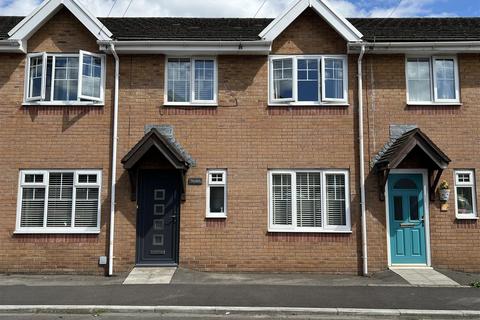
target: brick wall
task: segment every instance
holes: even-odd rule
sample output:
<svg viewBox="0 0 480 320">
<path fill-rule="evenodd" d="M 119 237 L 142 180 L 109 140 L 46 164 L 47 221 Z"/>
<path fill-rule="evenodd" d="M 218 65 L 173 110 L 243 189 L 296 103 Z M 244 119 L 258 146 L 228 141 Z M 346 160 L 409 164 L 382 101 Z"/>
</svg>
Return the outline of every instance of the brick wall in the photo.
<svg viewBox="0 0 480 320">
<path fill-rule="evenodd" d="M 206 186 L 187 186 L 186 199 L 181 208 L 180 261 L 181 266 L 202 270 L 229 271 L 305 271 L 331 273 L 357 273 L 361 268 L 361 250 L 357 170 L 358 162 L 356 112 L 356 56 L 349 56 L 349 107 L 269 107 L 267 99 L 268 83 L 267 56 L 218 56 L 219 76 L 219 107 L 168 107 L 163 105 L 165 57 L 161 55 L 121 55 L 121 69 L 118 158 L 122 158 L 143 135 L 145 124 L 168 124 L 173 126 L 176 138 L 198 162 L 188 173 L 188 177 L 205 177 L 207 169 L 228 168 L 228 218 L 224 220 L 205 220 Z M 105 271 L 97 265 L 98 256 L 107 254 L 109 198 L 109 169 L 113 75 L 113 59 L 108 55 L 106 100 L 105 107 L 22 107 L 25 65 L 25 56 L 18 54 L 0 54 L 0 144 L 2 148 L 0 167 L 0 196 L 2 223 L 0 227 L 0 272 L 55 272 L 100 273 Z M 476 168 L 479 113 L 475 111 L 479 83 L 476 76 L 480 70 L 478 54 L 459 56 L 463 106 L 459 107 L 406 107 L 404 55 L 367 55 L 365 65 L 365 132 L 367 164 L 386 142 L 390 124 L 416 124 L 453 159 L 450 168 Z M 101 235 L 14 235 L 18 184 L 18 170 L 23 168 L 102 169 L 103 174 Z M 268 233 L 267 171 L 280 168 L 289 169 L 320 168 L 341 168 L 350 170 L 352 234 L 302 234 Z M 430 203 L 433 266 L 470 271 L 479 271 L 480 254 L 473 244 L 480 240 L 476 222 L 456 222 L 452 198 L 449 212 L 440 214 L 438 201 Z M 312 11 L 306 11 L 273 43 L 273 52 L 279 54 L 346 54 L 346 42 Z M 63 9 L 29 40 L 29 51 L 74 52 L 80 50 L 99 51 L 95 39 L 71 14 Z M 130 184 L 127 174 L 118 161 L 117 206 L 115 244 L 115 272 L 127 271 L 135 264 L 136 223 L 136 203 L 130 200 Z M 377 271 L 387 268 L 387 256 L 384 202 L 379 202 L 376 177 L 367 169 L 367 197 L 370 270 Z M 448 169 L 443 176 L 453 186 L 452 170 Z"/>
<path fill-rule="evenodd" d="M 477 221 L 459 221 L 455 219 L 454 184 L 453 169 L 476 169 L 477 181 L 479 181 L 479 162 L 480 146 L 478 142 L 480 114 L 476 105 L 480 95 L 478 89 L 480 84 L 477 75 L 480 71 L 479 54 L 460 54 L 458 57 L 462 106 L 406 106 L 405 55 L 368 55 L 366 59 L 364 81 L 367 107 L 365 111 L 367 123 L 365 127 L 368 132 L 368 141 L 366 145 L 367 163 L 371 161 L 373 157 L 389 139 L 389 124 L 415 124 L 453 160 L 440 178 L 449 181 L 452 192 L 450 199 L 448 212 L 440 212 L 440 202 L 437 194 L 435 202 L 430 202 L 430 225 L 432 266 L 440 268 L 448 268 L 464 271 L 480 271 L 480 252 L 475 245 L 480 239 L 479 227 Z M 370 172 L 367 178 L 367 193 L 369 252 L 370 266 L 372 270 L 382 270 L 387 265 L 386 226 L 385 203 L 378 200 L 377 178 Z"/>
<path fill-rule="evenodd" d="M 145 124 L 168 124 L 173 126 L 176 138 L 197 162 L 197 166 L 189 170 L 188 177 L 205 177 L 207 169 L 224 168 L 228 169 L 228 218 L 224 220 L 205 220 L 206 186 L 187 186 L 186 199 L 181 208 L 180 261 L 181 266 L 202 270 L 230 271 L 302 271 L 334 273 L 357 273 L 359 268 L 358 213 L 356 166 L 354 127 L 354 107 L 298 107 L 292 108 L 268 107 L 267 94 L 268 83 L 267 56 L 218 56 L 219 76 L 219 108 L 201 107 L 179 107 L 163 106 L 164 70 L 165 57 L 156 55 L 144 56 L 121 56 L 121 82 L 119 137 L 119 156 L 126 154 L 143 135 Z M 352 234 L 300 234 L 268 233 L 267 172 L 275 168 L 343 168 L 350 169 Z M 274 43 L 275 53 L 345 53 L 346 45 L 326 23 L 314 24 L 319 16 L 307 11 Z M 118 206 L 116 233 L 116 270 L 126 270 L 135 262 L 135 204 L 129 200 L 129 183 L 127 174 L 119 165 Z M 350 76 L 350 103 L 354 105 L 355 61 L 353 56 L 349 64 Z M 308 32 L 308 36 L 299 35 L 299 31 Z M 309 37 L 315 37 L 317 41 L 311 42 Z"/>
<path fill-rule="evenodd" d="M 54 272 L 103 273 L 103 268 L 98 267 L 98 257 L 105 254 L 107 246 L 107 227 L 109 207 L 109 178 L 111 103 L 113 80 L 113 66 L 111 57 L 106 58 L 108 62 L 107 71 L 106 103 L 104 107 L 36 106 L 22 107 L 26 58 L 23 54 L 0 54 L 0 144 L 2 148 L 0 166 L 0 203 L 2 204 L 0 230 L 0 272 Z M 102 212 L 100 235 L 14 235 L 16 215 L 19 169 L 41 169 L 102 169 L 104 184 L 102 188 L 101 206 Z M 68 10 L 62 10 L 33 35 L 28 44 L 30 52 L 46 51 L 51 52 L 77 52 L 81 50 L 99 51 L 95 39 Z"/>
</svg>

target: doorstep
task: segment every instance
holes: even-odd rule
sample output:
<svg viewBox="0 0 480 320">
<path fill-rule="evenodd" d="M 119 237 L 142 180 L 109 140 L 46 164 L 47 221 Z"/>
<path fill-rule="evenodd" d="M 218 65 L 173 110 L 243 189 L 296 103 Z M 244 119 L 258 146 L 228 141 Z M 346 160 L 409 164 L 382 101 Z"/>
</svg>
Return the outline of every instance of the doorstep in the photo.
<svg viewBox="0 0 480 320">
<path fill-rule="evenodd" d="M 125 285 L 142 285 L 165 284 L 170 284 L 171 281 L 178 267 L 135 267 L 129 274 L 123 283 Z"/>
</svg>

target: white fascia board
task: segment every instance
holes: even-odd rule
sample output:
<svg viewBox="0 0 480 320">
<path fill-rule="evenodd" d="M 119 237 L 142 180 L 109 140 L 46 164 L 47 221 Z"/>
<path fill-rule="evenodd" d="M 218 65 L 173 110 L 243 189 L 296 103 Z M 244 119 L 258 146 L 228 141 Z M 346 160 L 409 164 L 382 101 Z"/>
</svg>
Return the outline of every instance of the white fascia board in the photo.
<svg viewBox="0 0 480 320">
<path fill-rule="evenodd" d="M 63 6 L 69 10 L 98 40 L 108 40 L 111 38 L 112 34 L 103 24 L 76 0 L 46 0 L 30 14 L 17 24 L 8 34 L 10 39 L 21 40 L 25 40 L 35 33 L 39 28 L 59 11 Z"/>
<path fill-rule="evenodd" d="M 348 42 L 360 42 L 363 34 L 357 29 L 346 19 L 332 8 L 325 0 L 297 0 L 268 25 L 259 35 L 263 40 L 272 41 L 276 38 L 309 7 L 313 8 L 320 16 Z"/>
<path fill-rule="evenodd" d="M 475 53 L 480 52 L 480 41 L 459 41 L 455 42 L 449 41 L 451 42 L 383 42 L 371 43 L 365 42 L 364 44 L 367 52 L 371 54 L 393 54 L 400 53 L 398 54 L 407 53 L 453 53 L 470 52 Z M 349 44 L 349 53 L 356 53 L 360 52 L 361 46 L 360 44 Z"/>
<path fill-rule="evenodd" d="M 267 55 L 271 52 L 271 42 L 265 41 L 98 41 L 101 50 L 109 52 L 110 48 L 110 44 L 113 44 L 117 53 L 129 54 L 133 53 L 142 54 L 189 54 L 187 55 L 196 54 L 218 55 L 225 54 L 230 54 Z"/>
<path fill-rule="evenodd" d="M 13 53 L 24 53 L 27 51 L 25 51 L 21 41 L 11 40 L 0 40 L 0 52 Z"/>
</svg>

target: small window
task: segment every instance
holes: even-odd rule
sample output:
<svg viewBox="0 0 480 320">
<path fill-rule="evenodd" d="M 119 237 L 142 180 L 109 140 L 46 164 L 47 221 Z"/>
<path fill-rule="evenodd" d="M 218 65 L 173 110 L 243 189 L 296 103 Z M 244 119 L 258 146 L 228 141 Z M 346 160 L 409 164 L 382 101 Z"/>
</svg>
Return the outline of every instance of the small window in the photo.
<svg viewBox="0 0 480 320">
<path fill-rule="evenodd" d="M 77 54 L 54 54 L 40 53 L 30 54 L 27 56 L 28 68 L 26 79 L 26 84 L 25 101 L 49 104 L 63 104 L 102 103 L 104 99 L 105 56 L 82 51 Z"/>
<path fill-rule="evenodd" d="M 201 104 L 211 105 L 217 103 L 217 70 L 216 59 L 212 58 L 172 58 L 166 59 L 166 78 L 165 103 L 170 105 Z"/>
<path fill-rule="evenodd" d="M 418 103 L 457 103 L 460 101 L 459 96 L 459 85 L 457 59 L 453 57 L 428 57 L 424 58 L 407 58 L 406 64 L 407 84 L 407 102 L 413 104 Z"/>
<path fill-rule="evenodd" d="M 211 170 L 206 174 L 208 175 L 207 180 L 208 181 L 207 188 L 207 211 L 206 218 L 226 218 L 227 214 L 227 174 L 226 170 Z"/>
<path fill-rule="evenodd" d="M 270 201 L 269 210 L 269 231 L 277 232 L 351 232 L 349 209 L 348 176 L 347 171 L 333 171 L 303 170 L 299 171 L 281 170 L 276 170 L 269 173 L 269 197 Z"/>
<path fill-rule="evenodd" d="M 344 56 L 270 56 L 270 103 L 275 104 L 319 105 L 326 104 L 347 104 L 348 81 L 347 58 Z"/>
<path fill-rule="evenodd" d="M 455 172 L 455 193 L 456 211 L 456 215 L 457 219 L 477 219 L 476 200 L 475 175 L 473 170 L 460 170 Z"/>
<path fill-rule="evenodd" d="M 16 233 L 99 233 L 100 193 L 100 185 L 101 173 L 97 171 L 53 171 L 20 171 L 20 179 Z"/>
</svg>

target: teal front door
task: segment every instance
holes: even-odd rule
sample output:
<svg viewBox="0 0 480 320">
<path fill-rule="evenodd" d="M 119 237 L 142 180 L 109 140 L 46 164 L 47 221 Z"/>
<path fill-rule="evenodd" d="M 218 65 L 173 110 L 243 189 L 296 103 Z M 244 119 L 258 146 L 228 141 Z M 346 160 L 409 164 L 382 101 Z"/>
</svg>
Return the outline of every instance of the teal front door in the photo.
<svg viewBox="0 0 480 320">
<path fill-rule="evenodd" d="M 425 214 L 423 183 L 423 178 L 422 174 L 390 174 L 388 180 L 388 196 L 391 256 L 391 264 L 426 264 L 426 243 L 424 218 Z"/>
</svg>

